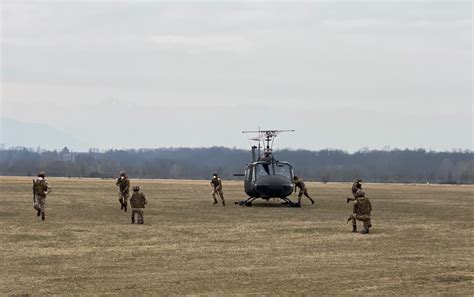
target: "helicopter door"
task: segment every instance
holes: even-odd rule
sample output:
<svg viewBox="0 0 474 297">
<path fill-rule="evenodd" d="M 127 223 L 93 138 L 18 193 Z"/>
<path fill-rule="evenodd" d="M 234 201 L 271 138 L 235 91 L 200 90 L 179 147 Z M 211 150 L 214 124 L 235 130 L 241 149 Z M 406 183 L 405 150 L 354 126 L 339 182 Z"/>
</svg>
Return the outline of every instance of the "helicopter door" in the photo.
<svg viewBox="0 0 474 297">
<path fill-rule="evenodd" d="M 258 193 L 255 190 L 255 185 L 254 187 L 255 179 L 255 168 L 254 166 L 250 166 L 246 168 L 245 173 L 244 189 L 248 196 L 249 195 L 251 197 L 258 197 Z"/>
<path fill-rule="evenodd" d="M 252 175 L 253 169 L 254 168 L 247 168 L 245 171 L 245 181 L 250 182 L 252 181 L 253 173 Z"/>
</svg>

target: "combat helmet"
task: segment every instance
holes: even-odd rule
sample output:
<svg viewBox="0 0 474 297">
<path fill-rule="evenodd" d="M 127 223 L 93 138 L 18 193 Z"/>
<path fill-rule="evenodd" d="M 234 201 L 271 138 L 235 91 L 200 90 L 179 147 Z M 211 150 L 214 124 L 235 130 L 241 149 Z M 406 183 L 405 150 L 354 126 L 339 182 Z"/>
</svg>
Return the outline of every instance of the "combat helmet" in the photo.
<svg viewBox="0 0 474 297">
<path fill-rule="evenodd" d="M 361 190 L 363 189 L 358 189 L 356 193 L 357 197 L 365 197 L 365 191 Z"/>
<path fill-rule="evenodd" d="M 40 177 L 44 178 L 45 177 L 45 173 L 46 172 L 43 171 L 39 172 L 37 176 Z"/>
<path fill-rule="evenodd" d="M 138 186 L 133 186 L 132 190 L 133 188 L 133 191 L 139 191 L 140 189 L 140 187 Z"/>
<path fill-rule="evenodd" d="M 126 172 L 123 170 L 120 171 L 120 176 L 126 176 Z"/>
</svg>

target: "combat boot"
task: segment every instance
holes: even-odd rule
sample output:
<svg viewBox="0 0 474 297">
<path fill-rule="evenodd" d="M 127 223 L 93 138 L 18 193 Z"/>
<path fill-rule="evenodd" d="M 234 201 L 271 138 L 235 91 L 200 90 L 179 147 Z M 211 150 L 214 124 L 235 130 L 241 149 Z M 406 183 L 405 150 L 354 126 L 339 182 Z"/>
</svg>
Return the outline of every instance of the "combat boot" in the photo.
<svg viewBox="0 0 474 297">
<path fill-rule="evenodd" d="M 45 221 L 45 216 L 44 215 L 41 217 L 42 221 Z"/>
<path fill-rule="evenodd" d="M 351 200 L 351 198 L 345 198 L 347 199 L 347 203 L 349 203 Z"/>
<path fill-rule="evenodd" d="M 226 201 L 222 200 L 222 205 L 225 206 L 225 202 Z"/>
<path fill-rule="evenodd" d="M 353 226 L 352 232 L 355 233 L 357 232 L 357 227 L 358 226 L 354 225 Z"/>
<path fill-rule="evenodd" d="M 127 203 L 125 203 L 124 202 L 123 207 L 124 212 L 127 212 Z"/>
<path fill-rule="evenodd" d="M 135 222 L 135 217 L 133 217 L 135 216 L 131 217 L 131 224 L 134 224 Z"/>
<path fill-rule="evenodd" d="M 124 206 L 123 199 L 119 199 L 119 201 L 121 205 L 121 210 L 123 210 Z"/>
<path fill-rule="evenodd" d="M 301 203 L 299 202 L 298 202 L 294 204 L 294 207 L 296 207 L 300 208 L 301 207 Z"/>
<path fill-rule="evenodd" d="M 361 232 L 361 234 L 369 234 L 369 229 L 368 228 L 364 228 Z"/>
<path fill-rule="evenodd" d="M 37 216 L 39 217 L 41 213 L 41 210 L 39 209 L 37 209 Z"/>
<path fill-rule="evenodd" d="M 312 205 L 316 202 L 312 199 L 310 199 Z"/>
<path fill-rule="evenodd" d="M 218 203 L 218 202 L 215 198 L 214 201 L 213 205 L 214 203 L 214 205 Z"/>
</svg>

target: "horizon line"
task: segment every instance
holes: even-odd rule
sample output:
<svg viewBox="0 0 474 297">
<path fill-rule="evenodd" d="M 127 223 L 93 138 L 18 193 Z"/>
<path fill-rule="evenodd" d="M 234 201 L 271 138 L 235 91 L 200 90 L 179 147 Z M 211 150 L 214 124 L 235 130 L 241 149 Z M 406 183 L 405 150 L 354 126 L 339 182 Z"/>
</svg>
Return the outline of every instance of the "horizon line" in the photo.
<svg viewBox="0 0 474 297">
<path fill-rule="evenodd" d="M 41 153 L 44 152 L 51 152 L 55 151 L 59 152 L 67 148 L 70 153 L 88 153 L 92 152 L 103 153 L 111 151 L 142 151 L 165 150 L 194 149 L 207 149 L 218 148 L 241 151 L 250 151 L 250 148 L 244 148 L 215 145 L 211 146 L 187 146 L 151 147 L 129 148 L 102 148 L 90 147 L 85 150 L 77 150 L 69 148 L 67 145 L 61 148 L 44 148 L 38 145 L 36 148 L 28 146 L 13 146 L 5 147 L 5 144 L 0 143 L 0 151 L 4 151 L 13 150 L 13 151 L 24 150 L 32 151 Z M 402 148 L 387 146 L 379 149 L 366 147 L 361 148 L 352 152 L 348 150 L 339 148 L 326 148 L 318 149 L 296 148 L 289 148 L 287 147 L 279 149 L 275 149 L 274 151 L 306 151 L 310 152 L 333 151 L 343 152 L 349 154 L 372 152 L 381 151 L 385 152 L 398 151 L 422 151 L 434 153 L 474 153 L 474 149 L 464 148 L 454 148 L 442 150 L 429 149 L 420 147 L 408 148 Z"/>
</svg>

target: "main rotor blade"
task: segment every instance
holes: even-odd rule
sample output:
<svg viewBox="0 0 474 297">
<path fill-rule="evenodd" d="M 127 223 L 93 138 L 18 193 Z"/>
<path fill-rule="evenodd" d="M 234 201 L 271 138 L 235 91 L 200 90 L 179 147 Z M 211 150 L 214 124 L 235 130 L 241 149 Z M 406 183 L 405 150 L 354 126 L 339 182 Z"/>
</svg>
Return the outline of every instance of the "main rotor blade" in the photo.
<svg viewBox="0 0 474 297">
<path fill-rule="evenodd" d="M 295 130 L 260 130 L 258 131 L 242 131 L 242 133 L 265 133 L 269 132 L 272 133 L 289 132 L 295 132 Z"/>
</svg>

